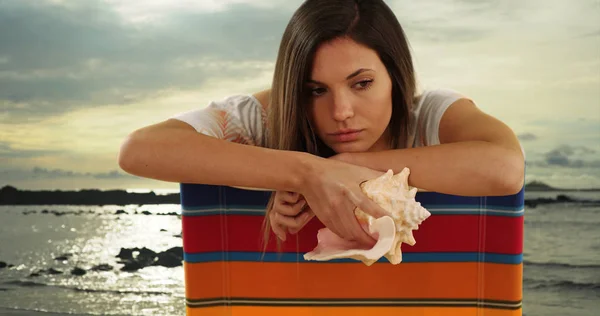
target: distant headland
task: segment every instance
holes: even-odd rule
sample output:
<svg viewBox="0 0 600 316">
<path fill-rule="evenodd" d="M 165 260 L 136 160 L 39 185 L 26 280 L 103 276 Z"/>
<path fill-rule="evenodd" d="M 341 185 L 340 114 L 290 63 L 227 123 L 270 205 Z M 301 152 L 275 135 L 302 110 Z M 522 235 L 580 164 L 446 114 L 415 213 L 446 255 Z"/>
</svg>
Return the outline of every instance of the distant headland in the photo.
<svg viewBox="0 0 600 316">
<path fill-rule="evenodd" d="M 0 205 L 119 205 L 142 204 L 180 204 L 180 197 L 179 193 L 175 193 L 163 195 L 158 195 L 154 192 L 144 193 L 131 193 L 124 190 L 104 190 L 91 189 L 75 191 L 47 190 L 36 191 L 20 190 L 12 186 L 6 186 L 0 189 Z M 576 189 L 556 188 L 539 181 L 533 181 L 525 185 L 525 192 L 547 192 L 558 191 L 562 192 L 579 191 L 600 191 L 600 189 Z"/>
<path fill-rule="evenodd" d="M 75 191 L 48 190 L 38 191 L 34 191 L 20 190 L 11 186 L 6 186 L 0 189 L 0 205 L 119 205 L 142 204 L 180 204 L 180 194 L 176 193 L 164 195 L 158 195 L 154 192 L 144 193 L 131 193 L 124 190 L 109 190 L 105 191 L 92 189 Z"/>
</svg>

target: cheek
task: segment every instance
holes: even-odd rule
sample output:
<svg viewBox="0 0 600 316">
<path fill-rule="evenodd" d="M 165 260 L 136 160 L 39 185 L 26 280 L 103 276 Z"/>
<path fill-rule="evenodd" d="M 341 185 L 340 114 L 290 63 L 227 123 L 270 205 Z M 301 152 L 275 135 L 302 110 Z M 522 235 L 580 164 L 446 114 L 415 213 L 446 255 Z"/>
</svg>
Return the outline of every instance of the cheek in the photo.
<svg viewBox="0 0 600 316">
<path fill-rule="evenodd" d="M 370 104 L 369 108 L 366 111 L 365 115 L 376 122 L 372 123 L 381 124 L 386 122 L 390 119 L 392 111 L 392 103 L 391 92 L 384 91 L 373 93 L 367 104 Z"/>
</svg>

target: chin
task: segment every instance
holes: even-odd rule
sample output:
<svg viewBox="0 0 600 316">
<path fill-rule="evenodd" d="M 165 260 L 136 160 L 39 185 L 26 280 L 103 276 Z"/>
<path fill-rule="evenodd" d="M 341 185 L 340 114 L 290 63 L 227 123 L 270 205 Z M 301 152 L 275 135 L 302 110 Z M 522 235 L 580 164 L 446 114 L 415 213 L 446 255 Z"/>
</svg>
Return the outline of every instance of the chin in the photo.
<svg viewBox="0 0 600 316">
<path fill-rule="evenodd" d="M 337 153 L 348 153 L 367 152 L 370 147 L 359 141 L 355 141 L 357 142 L 338 143 L 334 144 L 335 145 L 329 146 Z"/>
</svg>

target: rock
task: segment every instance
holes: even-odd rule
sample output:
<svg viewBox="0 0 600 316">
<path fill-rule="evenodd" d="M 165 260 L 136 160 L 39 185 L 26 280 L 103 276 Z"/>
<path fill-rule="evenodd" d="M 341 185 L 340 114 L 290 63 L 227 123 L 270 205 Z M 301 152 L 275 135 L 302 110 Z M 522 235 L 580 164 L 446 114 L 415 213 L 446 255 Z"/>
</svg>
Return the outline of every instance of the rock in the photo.
<svg viewBox="0 0 600 316">
<path fill-rule="evenodd" d="M 153 265 L 157 266 L 170 267 L 174 267 L 181 266 L 182 264 L 182 259 L 177 256 L 176 254 L 168 252 L 162 252 L 157 255 L 158 259 Z"/>
<path fill-rule="evenodd" d="M 29 277 L 38 277 L 42 275 L 40 274 L 44 274 L 48 272 L 47 270 L 41 269 L 37 271 L 30 274 Z"/>
<path fill-rule="evenodd" d="M 86 274 L 87 273 L 84 269 L 77 267 L 76 267 L 71 270 L 71 274 L 74 275 L 81 276 Z"/>
<path fill-rule="evenodd" d="M 133 249 L 123 248 L 122 247 L 119 253 L 116 257 L 123 259 L 124 259 L 128 260 L 133 258 Z"/>
<path fill-rule="evenodd" d="M 51 268 L 47 270 L 47 273 L 52 275 L 59 274 L 63 274 L 63 271 L 58 270 L 53 268 Z"/>
<path fill-rule="evenodd" d="M 573 202 L 576 200 L 574 200 L 568 196 L 564 195 L 561 194 L 556 197 L 556 201 L 559 202 Z"/>
<path fill-rule="evenodd" d="M 136 256 L 136 252 L 134 249 L 133 255 L 135 260 L 141 264 L 145 266 L 152 264 L 157 256 L 157 253 L 145 247 L 144 247 L 138 251 Z"/>
<path fill-rule="evenodd" d="M 40 212 L 43 214 L 47 214 L 50 212 L 46 209 L 45 209 Z"/>
<path fill-rule="evenodd" d="M 123 271 L 130 272 L 136 271 L 144 267 L 139 262 L 135 261 L 131 261 L 131 262 L 124 263 L 126 264 L 119 270 Z"/>
<path fill-rule="evenodd" d="M 71 253 L 67 253 L 63 254 L 53 259 L 60 261 L 65 261 L 69 259 L 69 258 L 73 256 L 73 254 Z"/>
<path fill-rule="evenodd" d="M 151 265 L 156 261 L 157 253 L 150 249 L 145 247 L 141 248 L 136 247 L 131 249 L 127 248 L 121 248 L 121 250 L 117 257 L 123 259 L 118 262 L 126 265 L 120 270 L 125 271 L 134 271 Z"/>
<path fill-rule="evenodd" d="M 151 215 L 151 212 L 147 211 L 142 211 L 141 214 L 146 215 Z"/>
<path fill-rule="evenodd" d="M 5 262 L 1 261 L 0 261 L 0 269 L 5 268 L 9 265 Z"/>
<path fill-rule="evenodd" d="M 126 211 L 122 210 L 117 210 L 115 214 L 115 215 L 124 214 L 128 214 Z"/>
<path fill-rule="evenodd" d="M 183 256 L 183 247 L 173 247 L 165 251 L 158 253 L 156 263 L 155 261 L 153 265 L 157 266 L 172 267 L 182 266 Z"/>
<path fill-rule="evenodd" d="M 175 255 L 183 260 L 183 247 L 177 246 L 175 247 L 173 247 L 165 251 L 166 252 L 171 253 Z"/>
<path fill-rule="evenodd" d="M 113 266 L 106 264 L 102 264 L 95 266 L 90 269 L 93 271 L 111 271 L 113 268 Z"/>
<path fill-rule="evenodd" d="M 165 232 L 168 230 L 164 229 L 160 229 L 160 232 Z"/>
</svg>

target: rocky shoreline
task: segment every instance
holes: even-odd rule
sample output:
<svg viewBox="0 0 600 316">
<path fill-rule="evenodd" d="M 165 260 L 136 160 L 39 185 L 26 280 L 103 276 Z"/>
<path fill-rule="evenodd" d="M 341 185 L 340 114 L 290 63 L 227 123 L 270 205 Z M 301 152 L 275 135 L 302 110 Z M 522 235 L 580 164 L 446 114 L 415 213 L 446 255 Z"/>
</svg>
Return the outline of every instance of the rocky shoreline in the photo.
<svg viewBox="0 0 600 316">
<path fill-rule="evenodd" d="M 545 198 L 525 199 L 524 203 L 526 207 L 533 208 L 537 207 L 539 205 L 549 204 L 566 203 L 576 203 L 589 205 L 591 206 L 596 205 L 600 205 L 600 200 L 591 200 L 575 199 L 563 194 L 559 194 L 554 198 Z"/>
<path fill-rule="evenodd" d="M 132 248 L 121 248 L 119 253 L 115 255 L 116 261 L 114 264 L 104 263 L 95 265 L 90 268 L 86 269 L 76 265 L 68 271 L 64 271 L 58 268 L 51 267 L 47 269 L 39 269 L 29 275 L 30 278 L 38 277 L 42 275 L 48 275 L 69 274 L 73 276 L 81 276 L 91 272 L 110 271 L 115 270 L 118 263 L 124 265 L 118 270 L 126 272 L 134 272 L 147 267 L 154 266 L 160 266 L 168 268 L 172 268 L 182 266 L 183 262 L 183 247 L 176 246 L 160 252 L 157 252 L 145 247 L 141 248 L 136 247 Z M 67 263 L 73 258 L 74 254 L 70 253 L 66 253 L 54 258 L 55 262 Z M 14 268 L 15 264 L 0 261 L 0 270 Z"/>
<path fill-rule="evenodd" d="M 180 204 L 180 193 L 175 193 L 163 195 L 158 195 L 154 192 L 144 193 L 130 193 L 124 190 L 109 190 L 105 191 L 99 190 L 64 191 L 58 190 L 51 191 L 47 190 L 37 191 L 20 190 L 11 186 L 4 186 L 0 191 L 0 205 L 109 205 L 154 204 Z M 556 188 L 538 181 L 533 181 L 525 185 L 525 192 L 600 192 L 600 189 L 578 189 Z M 529 200 L 532 204 L 546 203 L 548 201 L 535 201 Z M 556 202 L 564 202 L 560 200 Z"/>
<path fill-rule="evenodd" d="M 143 204 L 180 204 L 180 194 L 178 193 L 163 195 L 158 195 L 153 192 L 145 193 L 130 193 L 124 190 L 111 190 L 107 191 L 95 190 L 65 191 L 56 190 L 54 191 L 33 191 L 19 190 L 11 186 L 6 186 L 0 189 L 0 205 L 101 205 L 120 205 Z"/>
</svg>

